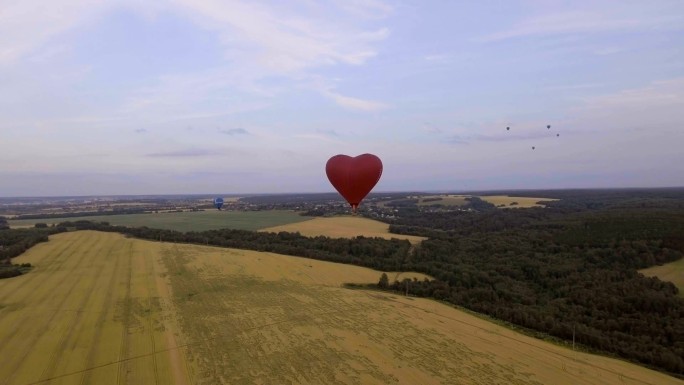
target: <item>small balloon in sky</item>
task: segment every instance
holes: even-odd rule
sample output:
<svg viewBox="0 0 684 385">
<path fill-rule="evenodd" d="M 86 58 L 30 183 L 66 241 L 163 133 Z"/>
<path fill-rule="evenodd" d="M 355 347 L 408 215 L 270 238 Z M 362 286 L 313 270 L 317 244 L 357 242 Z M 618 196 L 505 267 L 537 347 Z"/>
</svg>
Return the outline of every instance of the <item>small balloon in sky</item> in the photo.
<svg viewBox="0 0 684 385">
<path fill-rule="evenodd" d="M 213 202 L 215 207 L 220 211 L 224 203 L 224 199 L 220 197 L 216 197 Z"/>
<path fill-rule="evenodd" d="M 532 149 L 535 150 L 535 148 L 536 147 L 532 146 Z"/>
<path fill-rule="evenodd" d="M 547 125 L 547 129 L 550 129 L 551 127 L 551 125 Z"/>
<path fill-rule="evenodd" d="M 351 206 L 355 213 L 360 203 L 378 182 L 382 174 L 383 168 L 381 160 L 376 156 L 372 154 L 364 154 L 354 157 L 340 154 L 332 157 L 326 162 L 326 174 L 330 182 L 333 186 Z"/>
<path fill-rule="evenodd" d="M 506 131 L 510 130 L 510 127 L 505 128 L 508 130 Z"/>
</svg>

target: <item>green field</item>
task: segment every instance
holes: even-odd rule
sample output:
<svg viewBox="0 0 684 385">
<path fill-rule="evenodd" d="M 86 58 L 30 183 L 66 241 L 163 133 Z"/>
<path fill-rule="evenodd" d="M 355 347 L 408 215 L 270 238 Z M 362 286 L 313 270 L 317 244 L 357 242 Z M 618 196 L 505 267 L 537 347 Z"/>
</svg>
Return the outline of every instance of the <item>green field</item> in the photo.
<svg viewBox="0 0 684 385">
<path fill-rule="evenodd" d="M 431 206 L 435 205 L 444 206 L 464 206 L 468 204 L 468 201 L 464 200 L 469 196 L 461 195 L 434 195 L 430 196 L 422 196 L 417 204 L 419 206 Z M 440 200 L 432 201 L 428 199 L 441 198 Z"/>
<path fill-rule="evenodd" d="M 146 226 L 150 228 L 154 228 L 181 231 L 202 231 L 225 228 L 249 230 L 253 230 L 299 222 L 311 219 L 292 211 L 277 210 L 265 211 L 228 211 L 211 210 L 196 212 L 172 212 L 144 214 L 111 215 L 62 218 L 15 220 L 9 220 L 10 227 L 31 227 L 38 223 L 45 223 L 49 224 L 67 221 L 86 220 L 96 222 L 108 222 L 113 225 L 119 225 L 131 227 L 139 227 Z"/>
</svg>

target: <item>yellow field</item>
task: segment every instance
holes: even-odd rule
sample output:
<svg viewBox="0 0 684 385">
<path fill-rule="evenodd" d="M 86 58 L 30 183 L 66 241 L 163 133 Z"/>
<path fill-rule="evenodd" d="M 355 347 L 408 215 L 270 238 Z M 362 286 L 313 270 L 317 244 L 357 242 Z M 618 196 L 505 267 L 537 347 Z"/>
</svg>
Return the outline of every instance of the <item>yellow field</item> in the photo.
<svg viewBox="0 0 684 385">
<path fill-rule="evenodd" d="M 50 384 L 396 384 L 684 384 L 681 380 L 617 360 L 576 352 L 530 338 L 431 300 L 401 297 L 393 294 L 341 288 L 343 282 L 377 282 L 381 272 L 350 266 L 259 252 L 133 240 L 109 233 L 81 232 L 55 235 L 49 243 L 39 245 L 17 260 L 38 266 L 29 274 L 0 282 L 0 383 L 26 385 L 54 377 Z"/>
<path fill-rule="evenodd" d="M 379 237 L 387 239 L 395 238 L 400 239 L 406 239 L 413 243 L 418 243 L 427 238 L 417 236 L 393 234 L 389 233 L 389 225 L 385 223 L 362 217 L 345 216 L 327 218 L 319 217 L 306 221 L 285 225 L 266 228 L 258 230 L 268 232 L 298 232 L 302 235 L 311 237 L 316 236 L 327 236 L 333 238 L 350 238 L 358 236 L 371 237 Z"/>
<path fill-rule="evenodd" d="M 523 197 L 505 196 L 501 195 L 499 196 L 478 196 L 483 200 L 493 204 L 498 207 L 500 205 L 504 205 L 508 208 L 522 208 L 539 207 L 543 207 L 543 204 L 539 204 L 536 202 L 544 202 L 555 201 L 559 199 L 548 198 L 530 197 Z M 518 202 L 518 205 L 511 206 L 509 205 L 514 202 Z"/>
<path fill-rule="evenodd" d="M 652 277 L 654 276 L 659 278 L 660 280 L 672 282 L 679 290 L 679 296 L 684 298 L 684 258 L 661 266 L 656 266 L 638 271 L 646 276 Z"/>
<path fill-rule="evenodd" d="M 36 246 L 14 261 L 18 263 L 30 262 L 36 266 L 28 275 L 0 280 L 0 381 L 3 385 L 18 384 L 188 384 L 183 350 L 170 349 L 179 344 L 175 314 L 168 285 L 160 275 L 165 271 L 159 260 L 162 244 L 125 239 L 122 235 L 93 232 L 79 232 L 54 236 L 50 242 Z"/>
</svg>

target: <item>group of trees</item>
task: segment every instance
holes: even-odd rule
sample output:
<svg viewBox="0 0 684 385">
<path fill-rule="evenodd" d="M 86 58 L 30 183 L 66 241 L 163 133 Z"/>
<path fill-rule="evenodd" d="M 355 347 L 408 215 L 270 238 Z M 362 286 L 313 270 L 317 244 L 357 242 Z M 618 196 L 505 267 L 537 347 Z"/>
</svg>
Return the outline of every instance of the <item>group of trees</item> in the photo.
<svg viewBox="0 0 684 385">
<path fill-rule="evenodd" d="M 19 264 L 21 265 L 12 264 L 11 259 L 21 254 L 36 244 L 42 242 L 48 241 L 48 235 L 67 230 L 63 228 L 49 228 L 39 229 L 35 228 L 29 229 L 10 229 L 9 226 L 3 226 L 3 222 L 4 218 L 0 217 L 0 279 L 14 277 L 22 274 L 30 269 L 30 264 Z"/>
</svg>

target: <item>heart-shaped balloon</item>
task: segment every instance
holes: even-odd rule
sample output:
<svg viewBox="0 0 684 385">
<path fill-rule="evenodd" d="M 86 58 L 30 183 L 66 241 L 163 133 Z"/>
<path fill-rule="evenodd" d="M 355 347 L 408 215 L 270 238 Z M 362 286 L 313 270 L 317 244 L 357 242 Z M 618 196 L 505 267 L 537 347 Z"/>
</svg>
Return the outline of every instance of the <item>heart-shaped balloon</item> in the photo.
<svg viewBox="0 0 684 385">
<path fill-rule="evenodd" d="M 329 180 L 335 188 L 347 201 L 355 212 L 359 204 L 378 182 L 381 176 L 383 168 L 381 160 L 376 156 L 372 154 L 363 154 L 356 157 L 352 157 L 345 155 L 336 155 L 329 159 L 326 165 L 326 173 Z"/>
</svg>

